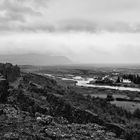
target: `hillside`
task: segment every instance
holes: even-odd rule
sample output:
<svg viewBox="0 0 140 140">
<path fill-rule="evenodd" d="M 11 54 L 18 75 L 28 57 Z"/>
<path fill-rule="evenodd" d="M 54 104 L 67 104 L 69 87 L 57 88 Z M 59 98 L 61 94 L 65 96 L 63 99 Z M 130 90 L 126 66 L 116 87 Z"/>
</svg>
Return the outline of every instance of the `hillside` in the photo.
<svg viewBox="0 0 140 140">
<path fill-rule="evenodd" d="M 105 100 L 97 98 L 84 97 L 71 89 L 61 86 L 53 79 L 36 74 L 32 73 L 28 73 L 22 72 L 17 80 L 15 80 L 6 87 L 0 94 L 5 97 L 5 100 L 0 102 L 0 138 L 5 140 L 14 139 L 22 139 L 26 140 L 30 139 L 37 140 L 84 140 L 111 140 L 130 139 L 139 140 L 140 136 L 139 129 L 135 126 L 128 124 L 133 120 L 139 120 L 130 113 L 120 108 L 114 106 L 110 104 Z M 135 127 L 135 131 L 133 128 Z"/>
</svg>

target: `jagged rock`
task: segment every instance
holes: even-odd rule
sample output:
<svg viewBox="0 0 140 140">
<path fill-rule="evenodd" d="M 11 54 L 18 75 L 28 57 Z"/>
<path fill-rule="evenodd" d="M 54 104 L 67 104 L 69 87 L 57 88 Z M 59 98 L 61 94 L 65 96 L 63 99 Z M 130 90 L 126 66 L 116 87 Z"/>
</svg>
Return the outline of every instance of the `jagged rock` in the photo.
<svg viewBox="0 0 140 140">
<path fill-rule="evenodd" d="M 48 125 L 53 121 L 53 117 L 48 115 L 47 116 L 44 115 L 36 117 L 37 122 L 38 122 L 44 125 Z"/>
<path fill-rule="evenodd" d="M 116 134 L 112 132 L 107 132 L 106 135 L 110 137 L 116 137 Z"/>
<path fill-rule="evenodd" d="M 8 118 L 18 118 L 19 116 L 18 115 L 18 111 L 13 107 L 5 107 L 3 110 L 3 111 L 6 115 Z"/>
<path fill-rule="evenodd" d="M 29 84 L 29 81 L 31 84 L 31 82 L 36 84 L 34 85 L 39 85 L 43 87 L 44 87 L 48 88 L 46 87 L 51 88 L 57 85 L 56 81 L 50 78 L 46 77 L 36 74 L 31 73 L 29 74 L 25 74 L 23 77 L 23 81 L 26 81 L 24 82 Z"/>
<path fill-rule="evenodd" d="M 16 101 L 19 105 L 22 110 L 27 111 L 31 113 L 33 115 L 37 112 L 44 114 L 47 114 L 49 111 L 49 107 L 45 104 L 47 104 L 47 101 L 45 101 L 44 105 L 41 99 L 40 101 L 38 96 L 37 95 L 37 99 L 33 96 L 31 96 L 31 92 L 27 92 L 20 90 L 21 91 L 16 91 L 17 93 L 17 101 Z"/>
<path fill-rule="evenodd" d="M 119 125 L 114 123 L 107 123 L 105 124 L 107 128 L 108 129 L 109 129 L 116 133 L 117 137 L 121 136 L 121 133 L 122 135 L 125 131 L 125 129 Z"/>
<path fill-rule="evenodd" d="M 65 100 L 64 100 L 60 97 L 53 94 L 48 94 L 47 97 L 47 101 L 51 103 L 52 105 L 53 103 L 53 110 L 52 114 L 56 115 L 58 115 L 58 114 L 62 116 L 68 120 L 69 122 L 74 123 L 72 122 L 83 123 L 90 123 L 90 122 L 94 123 L 96 122 L 98 124 L 103 124 L 103 121 L 99 119 L 98 115 L 91 112 L 92 111 L 87 110 L 83 110 L 79 108 L 77 108 L 65 102 Z M 55 111 L 55 114 L 54 113 Z"/>
<path fill-rule="evenodd" d="M 52 79 L 52 81 L 47 78 L 41 77 L 37 75 L 31 74 L 27 74 L 24 79 L 18 82 L 22 85 L 20 88 L 13 88 L 13 90 L 9 90 L 10 93 L 7 104 L 0 104 L 0 138 L 9 139 L 22 139 L 29 140 L 27 139 L 50 140 L 58 140 L 56 139 L 63 140 L 93 140 L 91 139 L 98 140 L 120 140 L 116 138 L 116 134 L 120 133 L 122 129 L 113 124 L 109 125 L 101 120 L 99 116 L 91 111 L 81 107 L 77 106 L 65 98 L 70 97 L 65 94 L 63 95 L 57 94 L 57 89 L 59 89 L 56 84 Z M 40 90 L 34 90 L 30 91 L 28 87 L 32 87 L 36 89 L 42 89 Z M 46 92 L 49 88 L 50 92 Z M 116 131 L 112 131 L 113 128 Z M 110 128 L 109 130 L 105 127 Z M 44 88 L 47 87 L 47 90 Z"/>
<path fill-rule="evenodd" d="M 46 101 L 46 97 L 44 96 L 40 96 L 40 98 L 42 101 Z"/>
<path fill-rule="evenodd" d="M 110 136 L 108 131 L 106 134 L 105 130 L 102 129 L 104 128 L 95 124 L 84 124 L 86 125 L 80 124 L 75 124 L 63 125 L 57 124 L 54 126 L 47 126 L 47 128 L 45 130 L 46 135 L 51 138 L 54 139 L 61 139 L 59 140 L 63 139 L 84 140 L 82 139 L 87 140 L 92 140 L 90 139 L 99 140 L 118 140 L 115 138 L 115 134 L 113 132 Z"/>
<path fill-rule="evenodd" d="M 0 118 L 4 117 L 2 118 L 6 119 L 6 117 L 8 121 L 9 120 L 16 119 L 17 121 L 22 120 L 23 115 L 21 115 L 21 111 L 16 107 L 11 106 L 13 105 L 5 104 L 1 104 L 0 107 Z"/>
<path fill-rule="evenodd" d="M 56 117 L 54 118 L 55 122 L 56 122 L 60 124 L 68 124 L 68 120 L 66 118 L 62 117 Z"/>
<path fill-rule="evenodd" d="M 8 63 L 4 64 L 0 63 L 0 73 L 10 82 L 12 82 L 16 80 L 20 75 L 20 69 L 16 64 L 15 66 L 10 63 Z"/>
<path fill-rule="evenodd" d="M 8 91 L 9 85 L 6 79 L 2 78 L 0 78 L 0 102 L 5 102 L 6 101 L 9 94 Z"/>
<path fill-rule="evenodd" d="M 11 132 L 7 132 L 9 133 L 4 134 L 3 139 L 8 140 L 19 140 L 19 134 L 17 133 Z"/>
</svg>

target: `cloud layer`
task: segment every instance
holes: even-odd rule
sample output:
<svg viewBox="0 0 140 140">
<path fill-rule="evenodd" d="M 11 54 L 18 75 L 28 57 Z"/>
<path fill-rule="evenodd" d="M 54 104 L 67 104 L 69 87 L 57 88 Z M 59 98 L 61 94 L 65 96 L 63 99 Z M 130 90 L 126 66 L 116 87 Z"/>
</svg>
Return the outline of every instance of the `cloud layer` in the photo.
<svg viewBox="0 0 140 140">
<path fill-rule="evenodd" d="M 140 9 L 140 1 L 138 0 L 100 0 L 62 0 L 56 1 L 58 0 L 0 0 L 0 31 L 45 31 L 43 32 L 52 31 L 77 31 L 98 32 L 102 31 L 117 32 L 140 32 L 140 21 L 139 17 Z"/>
<path fill-rule="evenodd" d="M 97 34 L 85 33 L 70 32 L 72 33 L 41 33 L 37 34 L 31 33 L 27 34 L 25 33 L 18 35 L 20 34 L 14 34 L 12 37 L 11 35 L 2 36 L 0 38 L 1 45 L 0 50 L 1 54 L 16 54 L 31 53 L 35 53 L 42 54 L 49 53 L 53 55 L 59 55 L 66 56 L 72 60 L 72 61 L 82 63 L 139 63 L 140 57 L 139 53 L 140 51 L 140 44 L 139 37 L 140 39 L 140 34 L 132 33 L 134 34 L 122 33 L 101 33 Z"/>
<path fill-rule="evenodd" d="M 53 55 L 62 55 L 67 56 L 74 61 L 85 63 L 129 63 L 139 63 L 140 57 L 138 53 L 140 50 L 140 20 L 139 16 L 140 10 L 140 0 L 72 0 L 6 0 L 0 0 L 0 54 L 10 54 L 35 53 L 49 53 Z"/>
<path fill-rule="evenodd" d="M 42 14 L 42 12 L 41 10 L 46 6 L 47 2 L 47 0 L 1 0 L 0 3 L 0 31 L 15 31 L 19 30 L 23 31 L 24 29 L 29 30 L 30 30 L 31 27 L 35 29 L 37 25 L 32 26 L 32 22 L 35 22 L 36 18 L 41 18 Z"/>
</svg>

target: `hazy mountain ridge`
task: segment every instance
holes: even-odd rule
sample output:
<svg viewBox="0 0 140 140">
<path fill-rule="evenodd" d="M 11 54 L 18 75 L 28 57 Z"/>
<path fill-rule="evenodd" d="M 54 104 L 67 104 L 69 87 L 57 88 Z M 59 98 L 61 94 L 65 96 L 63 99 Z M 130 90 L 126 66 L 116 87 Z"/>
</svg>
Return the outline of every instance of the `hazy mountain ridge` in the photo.
<svg viewBox="0 0 140 140">
<path fill-rule="evenodd" d="M 20 65 L 65 65 L 70 64 L 72 63 L 70 59 L 64 56 L 53 56 L 49 54 L 20 54 L 22 55 L 18 54 L 20 55 L 0 55 L 0 61 L 3 62 L 8 62 Z"/>
</svg>

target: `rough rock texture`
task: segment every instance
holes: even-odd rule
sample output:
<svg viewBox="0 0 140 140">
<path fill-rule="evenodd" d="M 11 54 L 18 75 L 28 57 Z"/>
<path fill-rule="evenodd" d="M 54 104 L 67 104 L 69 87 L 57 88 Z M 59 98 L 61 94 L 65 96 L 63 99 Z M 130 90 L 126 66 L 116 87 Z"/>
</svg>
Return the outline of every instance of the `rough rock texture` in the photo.
<svg viewBox="0 0 140 140">
<path fill-rule="evenodd" d="M 8 94 L 8 90 L 9 86 L 8 88 L 8 83 L 6 79 L 2 78 L 0 78 L 0 102 L 5 102 L 7 100 Z"/>
<path fill-rule="evenodd" d="M 88 123 L 90 122 L 95 123 L 95 122 L 99 124 L 103 124 L 103 121 L 99 119 L 98 115 L 91 112 L 87 110 L 83 110 L 79 108 L 77 108 L 73 106 L 65 101 L 60 97 L 59 97 L 56 95 L 52 94 L 48 94 L 47 97 L 47 101 L 52 104 L 53 109 L 52 107 L 51 114 L 58 116 L 56 115 L 58 115 L 62 116 L 68 119 L 69 122 L 73 123 L 77 122 L 78 123 Z"/>
<path fill-rule="evenodd" d="M 29 113 L 27 112 L 21 111 L 18 107 L 7 104 L 3 105 L 2 103 L 0 106 L 0 138 L 6 140 L 17 140 L 22 139 L 26 140 L 30 139 L 49 140 L 58 140 L 74 140 L 72 139 L 80 140 L 84 140 L 82 139 L 89 140 L 93 140 L 91 139 L 98 140 L 106 140 L 104 139 L 111 140 L 117 140 L 115 133 L 109 132 L 111 131 L 106 131 L 105 128 L 96 124 L 91 123 L 85 124 L 77 124 L 75 123 L 69 124 L 62 118 L 57 118 L 50 116 L 38 113 L 37 112 L 35 117 L 31 117 Z"/>
<path fill-rule="evenodd" d="M 64 97 L 67 93 L 66 91 L 64 95 L 64 90 L 58 86 L 56 82 L 52 79 L 47 78 L 34 74 L 24 74 L 22 79 L 18 81 L 8 90 L 9 94 L 6 95 L 7 100 L 6 103 L 0 103 L 0 139 L 7 140 L 67 140 L 119 140 L 121 139 L 116 137 L 122 134 L 120 131 L 118 135 L 116 132 L 118 129 L 117 125 L 113 124 L 107 126 L 104 121 L 100 119 L 98 115 L 90 111 L 79 108 L 67 101 Z M 113 131 L 113 126 L 116 131 Z"/>
<path fill-rule="evenodd" d="M 15 66 L 14 66 L 10 63 L 8 63 L 4 64 L 0 63 L 0 72 L 4 77 L 5 78 L 10 82 L 12 82 L 16 80 L 20 75 L 20 69 L 17 65 Z"/>
</svg>

